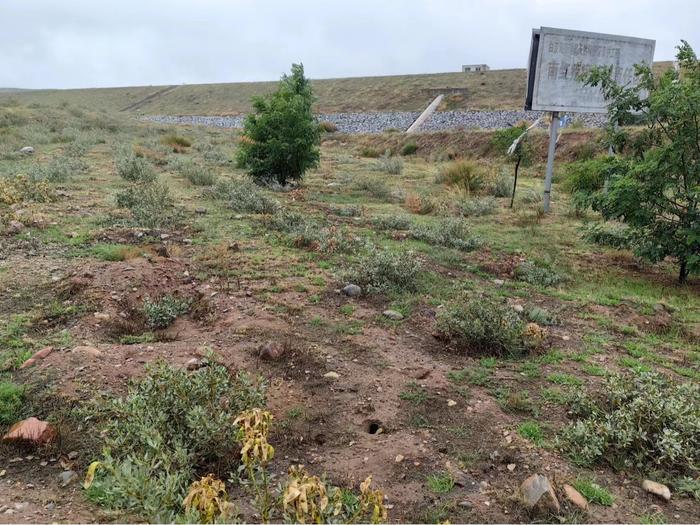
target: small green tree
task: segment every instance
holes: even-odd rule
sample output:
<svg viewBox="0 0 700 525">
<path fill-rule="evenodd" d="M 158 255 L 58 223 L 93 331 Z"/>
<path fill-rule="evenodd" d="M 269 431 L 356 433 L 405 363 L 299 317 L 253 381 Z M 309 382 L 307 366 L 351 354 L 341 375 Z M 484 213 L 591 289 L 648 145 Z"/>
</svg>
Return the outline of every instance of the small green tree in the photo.
<svg viewBox="0 0 700 525">
<path fill-rule="evenodd" d="M 527 133 L 527 125 L 522 123 L 508 128 L 501 129 L 495 132 L 491 142 L 493 147 L 501 154 L 507 156 L 508 159 L 514 163 L 514 176 L 513 187 L 511 195 L 510 208 L 512 208 L 516 191 L 519 167 L 528 165 L 532 162 L 533 154 L 533 149 L 528 140 Z M 515 145 L 511 153 L 510 149 L 513 144 Z M 515 143 L 516 139 L 519 142 Z"/>
<path fill-rule="evenodd" d="M 657 79 L 647 65 L 635 65 L 636 83 L 622 86 L 614 81 L 612 68 L 595 68 L 584 78 L 586 85 L 599 86 L 609 104 L 608 141 L 615 145 L 618 152 L 627 150 L 630 158 L 628 163 L 620 165 L 610 179 L 607 191 L 599 191 L 592 202 L 594 209 L 600 211 L 605 219 L 616 219 L 624 222 L 630 227 L 637 254 L 653 261 L 659 261 L 669 256 L 677 258 L 679 268 L 679 282 L 685 282 L 690 272 L 700 271 L 700 102 L 700 64 L 696 55 L 687 42 L 682 41 L 677 54 L 679 69 L 667 71 Z M 644 125 L 641 132 L 615 126 L 632 123 Z"/>
<path fill-rule="evenodd" d="M 245 168 L 252 177 L 260 182 L 275 182 L 284 185 L 290 180 L 300 180 L 307 170 L 318 165 L 320 156 L 319 151 L 320 131 L 311 109 L 313 98 L 311 86 L 304 74 L 303 64 L 292 64 L 291 75 L 283 75 L 277 91 L 266 97 L 253 97 L 253 112 L 246 118 L 237 159 L 240 166 Z"/>
</svg>

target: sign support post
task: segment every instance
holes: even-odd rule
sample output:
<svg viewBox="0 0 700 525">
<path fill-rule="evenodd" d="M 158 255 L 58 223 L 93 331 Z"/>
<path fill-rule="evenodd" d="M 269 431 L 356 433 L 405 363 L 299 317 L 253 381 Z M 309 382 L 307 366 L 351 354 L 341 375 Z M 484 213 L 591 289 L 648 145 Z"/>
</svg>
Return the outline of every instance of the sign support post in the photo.
<svg viewBox="0 0 700 525">
<path fill-rule="evenodd" d="M 544 212 L 548 214 L 550 207 L 550 202 L 552 182 L 555 151 L 559 126 L 559 113 L 555 111 L 551 113 L 551 119 L 549 135 L 549 143 L 544 192 Z"/>
</svg>

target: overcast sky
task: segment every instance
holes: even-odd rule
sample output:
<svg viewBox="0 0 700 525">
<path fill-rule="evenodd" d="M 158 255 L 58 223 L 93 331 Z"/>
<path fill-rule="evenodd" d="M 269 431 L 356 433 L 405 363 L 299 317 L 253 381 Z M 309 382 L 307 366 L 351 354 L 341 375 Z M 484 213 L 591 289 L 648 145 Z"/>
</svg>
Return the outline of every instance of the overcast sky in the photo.
<svg viewBox="0 0 700 525">
<path fill-rule="evenodd" d="M 635 36 L 656 40 L 656 60 L 670 60 L 680 39 L 687 39 L 700 53 L 700 2 L 693 0 L 239 0 L 0 0 L 0 87 L 55 88 L 276 80 L 294 62 L 303 61 L 308 76 L 319 78 L 458 71 L 462 63 L 487 63 L 493 68 L 525 68 L 532 27 L 547 26 Z"/>
</svg>

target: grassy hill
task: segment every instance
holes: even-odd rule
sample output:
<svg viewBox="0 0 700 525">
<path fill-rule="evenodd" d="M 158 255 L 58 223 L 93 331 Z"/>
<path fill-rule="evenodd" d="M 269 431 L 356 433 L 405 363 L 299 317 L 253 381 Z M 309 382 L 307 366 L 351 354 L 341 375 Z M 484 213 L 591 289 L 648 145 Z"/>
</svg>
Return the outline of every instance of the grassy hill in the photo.
<svg viewBox="0 0 700 525">
<path fill-rule="evenodd" d="M 363 111 L 421 111 L 439 93 L 447 93 L 440 110 L 507 109 L 522 109 L 525 93 L 526 69 L 508 69 L 474 73 L 445 73 L 311 80 L 317 97 L 316 111 L 329 113 Z M 223 115 L 248 113 L 252 96 L 268 93 L 275 88 L 277 81 L 184 85 L 160 94 L 167 86 L 148 86 L 60 90 L 35 90 L 24 92 L 0 93 L 0 100 L 13 98 L 25 104 L 38 103 L 50 105 L 70 104 L 96 110 L 120 111 L 135 105 L 129 112 L 139 114 Z M 670 67 L 670 61 L 655 64 L 658 69 Z"/>
</svg>

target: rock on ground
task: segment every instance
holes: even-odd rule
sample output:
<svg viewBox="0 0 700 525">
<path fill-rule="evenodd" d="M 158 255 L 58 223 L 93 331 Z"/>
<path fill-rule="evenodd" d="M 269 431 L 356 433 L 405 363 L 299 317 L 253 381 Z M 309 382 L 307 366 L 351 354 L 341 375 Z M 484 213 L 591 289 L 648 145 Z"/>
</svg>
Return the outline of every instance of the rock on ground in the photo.
<svg viewBox="0 0 700 525">
<path fill-rule="evenodd" d="M 34 417 L 29 418 L 15 423 L 3 437 L 3 441 L 14 443 L 24 443 L 39 446 L 47 444 L 53 441 L 57 435 L 55 428 L 47 422 L 40 420 Z"/>
<path fill-rule="evenodd" d="M 668 502 L 671 498 L 671 494 L 670 490 L 666 485 L 646 479 L 642 482 L 642 488 L 646 491 Z"/>
<path fill-rule="evenodd" d="M 551 508 L 557 512 L 560 510 L 560 505 L 553 489 L 547 477 L 539 474 L 534 474 L 523 481 L 520 487 L 520 495 L 523 503 L 530 511 L 541 504 L 545 507 Z"/>
</svg>

